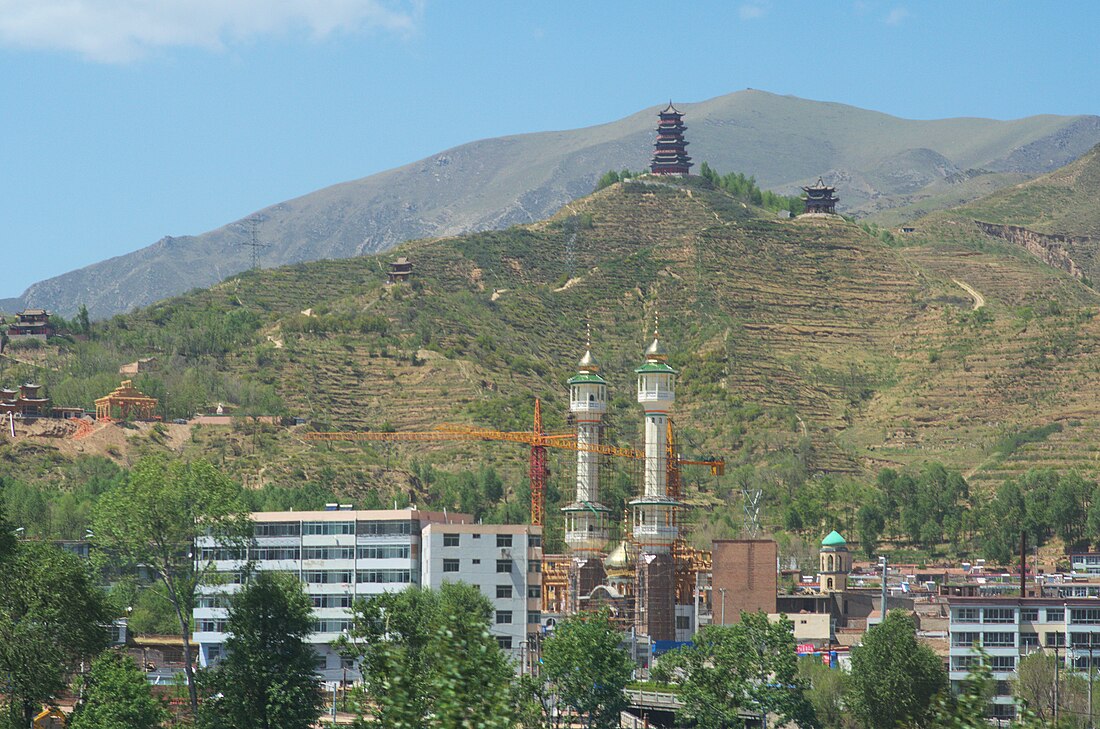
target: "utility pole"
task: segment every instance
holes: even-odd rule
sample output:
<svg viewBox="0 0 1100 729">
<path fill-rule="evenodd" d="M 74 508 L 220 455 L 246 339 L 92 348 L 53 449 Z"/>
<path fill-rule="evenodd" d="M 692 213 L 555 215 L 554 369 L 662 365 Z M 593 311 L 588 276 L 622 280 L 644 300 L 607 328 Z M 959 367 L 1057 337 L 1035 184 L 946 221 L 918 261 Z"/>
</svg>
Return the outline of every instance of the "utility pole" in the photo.
<svg viewBox="0 0 1100 729">
<path fill-rule="evenodd" d="M 1056 642 L 1054 649 L 1055 656 L 1054 679 L 1054 695 L 1053 718 L 1053 726 L 1058 727 L 1059 701 L 1059 667 L 1060 660 L 1059 651 L 1059 647 Z"/>
<path fill-rule="evenodd" d="M 886 617 L 888 602 L 888 590 L 887 586 L 888 562 L 886 556 L 880 556 L 879 560 L 882 568 L 882 579 L 880 605 L 881 620 L 880 624 L 885 621 Z"/>
</svg>

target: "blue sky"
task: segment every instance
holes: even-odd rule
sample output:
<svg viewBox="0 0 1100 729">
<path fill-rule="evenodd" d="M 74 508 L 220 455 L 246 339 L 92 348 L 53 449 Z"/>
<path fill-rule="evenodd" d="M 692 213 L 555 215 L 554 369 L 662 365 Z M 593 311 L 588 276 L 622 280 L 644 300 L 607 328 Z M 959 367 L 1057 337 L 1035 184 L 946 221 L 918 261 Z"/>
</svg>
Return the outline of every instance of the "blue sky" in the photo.
<svg viewBox="0 0 1100 729">
<path fill-rule="evenodd" d="M 1100 114 L 1100 56 L 1094 34 L 1100 23 L 1100 3 L 851 1 L 821 2 L 482 2 L 468 0 L 0 0 L 0 231 L 5 264 L 0 267 L 0 297 L 16 295 L 37 280 L 148 245 L 165 235 L 199 234 L 279 201 L 406 163 L 466 141 L 498 135 L 583 126 L 614 120 L 664 100 L 699 101 L 748 87 L 853 105 L 911 118 L 966 116 L 1012 118 L 1042 113 Z"/>
</svg>

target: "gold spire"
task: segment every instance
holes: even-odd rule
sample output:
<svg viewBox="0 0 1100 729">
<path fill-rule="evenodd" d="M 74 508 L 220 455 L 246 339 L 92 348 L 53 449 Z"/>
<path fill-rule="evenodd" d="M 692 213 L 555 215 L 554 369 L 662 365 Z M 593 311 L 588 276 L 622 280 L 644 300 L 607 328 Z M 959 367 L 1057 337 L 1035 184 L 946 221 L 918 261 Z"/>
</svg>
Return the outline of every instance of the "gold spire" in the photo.
<svg viewBox="0 0 1100 729">
<path fill-rule="evenodd" d="M 580 371 L 592 373 L 599 371 L 599 363 L 593 355 L 591 351 L 591 328 L 590 321 L 586 323 L 586 350 L 578 365 Z"/>
<path fill-rule="evenodd" d="M 645 358 L 650 361 L 667 361 L 667 352 L 660 341 L 659 334 L 659 316 L 655 313 L 654 320 L 654 339 L 645 352 Z"/>
</svg>

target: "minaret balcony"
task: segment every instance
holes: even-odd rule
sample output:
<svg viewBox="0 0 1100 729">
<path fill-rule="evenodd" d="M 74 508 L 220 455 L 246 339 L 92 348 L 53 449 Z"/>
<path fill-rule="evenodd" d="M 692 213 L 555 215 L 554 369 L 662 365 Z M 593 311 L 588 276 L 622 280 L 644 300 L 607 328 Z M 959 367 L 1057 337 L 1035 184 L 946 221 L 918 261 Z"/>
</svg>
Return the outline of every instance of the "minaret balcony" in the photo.
<svg viewBox="0 0 1100 729">
<path fill-rule="evenodd" d="M 576 413 L 580 413 L 597 414 L 601 415 L 607 412 L 607 402 L 599 400 L 571 400 L 570 407 L 571 412 Z"/>
</svg>

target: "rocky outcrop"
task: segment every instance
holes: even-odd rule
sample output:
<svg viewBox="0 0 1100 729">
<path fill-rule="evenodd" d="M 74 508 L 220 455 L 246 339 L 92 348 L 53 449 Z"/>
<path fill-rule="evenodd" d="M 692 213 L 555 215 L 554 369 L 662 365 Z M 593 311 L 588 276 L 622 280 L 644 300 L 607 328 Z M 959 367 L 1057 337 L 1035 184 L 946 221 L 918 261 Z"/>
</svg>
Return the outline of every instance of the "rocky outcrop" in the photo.
<svg viewBox="0 0 1100 729">
<path fill-rule="evenodd" d="M 1068 249 L 1077 243 L 1081 243 L 1086 241 L 1062 235 L 1039 233 L 1020 226 L 994 224 L 975 220 L 977 227 L 985 234 L 1002 239 L 1022 247 L 1048 265 L 1067 272 L 1078 279 L 1083 279 L 1085 274 L 1071 256 Z"/>
</svg>

